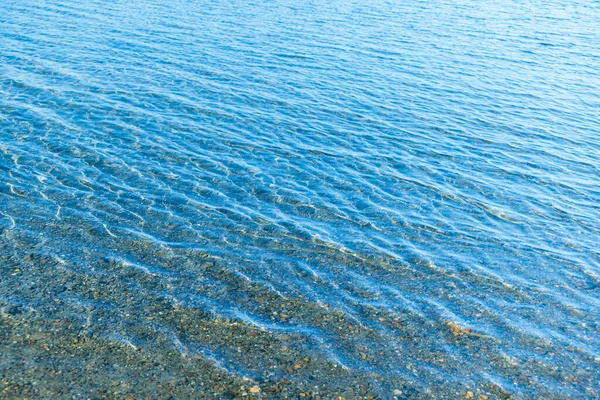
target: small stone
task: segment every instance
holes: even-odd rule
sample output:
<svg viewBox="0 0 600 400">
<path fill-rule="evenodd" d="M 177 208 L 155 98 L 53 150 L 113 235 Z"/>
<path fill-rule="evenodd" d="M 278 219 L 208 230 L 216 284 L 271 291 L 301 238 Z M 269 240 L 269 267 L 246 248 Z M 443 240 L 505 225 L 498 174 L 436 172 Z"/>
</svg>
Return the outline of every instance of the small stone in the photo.
<svg viewBox="0 0 600 400">
<path fill-rule="evenodd" d="M 12 305 L 3 306 L 0 312 L 1 315 L 6 316 L 11 315 L 12 316 L 16 315 L 21 314 L 22 310 L 19 306 L 10 304 Z"/>
<path fill-rule="evenodd" d="M 260 387 L 256 386 L 254 386 L 249 389 L 250 393 L 260 393 L 261 390 Z"/>
<path fill-rule="evenodd" d="M 489 398 L 488 396 L 483 394 L 479 394 L 479 400 L 488 400 Z"/>
<path fill-rule="evenodd" d="M 393 394 L 396 396 L 400 396 L 404 393 L 402 391 L 398 389 L 394 389 Z"/>
<path fill-rule="evenodd" d="M 466 399 L 469 400 L 473 399 L 474 395 L 473 392 L 469 391 L 466 394 Z"/>
</svg>

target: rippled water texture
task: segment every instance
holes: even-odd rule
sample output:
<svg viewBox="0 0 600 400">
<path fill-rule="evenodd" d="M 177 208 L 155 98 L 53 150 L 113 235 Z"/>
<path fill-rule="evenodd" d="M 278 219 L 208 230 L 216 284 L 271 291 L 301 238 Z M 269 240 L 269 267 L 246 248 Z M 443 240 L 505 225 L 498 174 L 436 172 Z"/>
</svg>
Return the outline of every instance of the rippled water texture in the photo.
<svg viewBox="0 0 600 400">
<path fill-rule="evenodd" d="M 600 3 L 589 0 L 427 1 L 341 0 L 325 1 L 3 0 L 0 6 L 0 370 L 2 396 L 79 397 L 140 395 L 189 397 L 292 396 L 411 398 L 508 398 L 592 398 L 600 396 L 600 34 Z"/>
</svg>

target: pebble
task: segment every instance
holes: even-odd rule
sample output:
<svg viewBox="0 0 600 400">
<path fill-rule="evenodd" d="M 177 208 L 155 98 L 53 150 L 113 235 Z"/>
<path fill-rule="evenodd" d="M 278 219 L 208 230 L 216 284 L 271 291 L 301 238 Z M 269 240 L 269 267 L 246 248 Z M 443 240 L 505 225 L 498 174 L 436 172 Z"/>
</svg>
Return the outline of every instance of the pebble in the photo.
<svg viewBox="0 0 600 400">
<path fill-rule="evenodd" d="M 249 389 L 250 393 L 260 393 L 261 390 L 260 387 L 256 386 L 254 386 Z"/>
<path fill-rule="evenodd" d="M 0 309 L 0 314 L 3 316 L 12 316 L 17 315 L 22 313 L 22 308 L 16 305 L 10 304 L 5 306 Z"/>
</svg>

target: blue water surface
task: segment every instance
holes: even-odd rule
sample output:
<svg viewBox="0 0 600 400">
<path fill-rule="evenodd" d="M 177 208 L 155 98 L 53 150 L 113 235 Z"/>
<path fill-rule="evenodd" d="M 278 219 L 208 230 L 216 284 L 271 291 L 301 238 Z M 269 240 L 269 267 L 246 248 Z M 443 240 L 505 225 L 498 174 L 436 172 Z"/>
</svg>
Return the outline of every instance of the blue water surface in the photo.
<svg viewBox="0 0 600 400">
<path fill-rule="evenodd" d="M 308 1 L 104 0 L 3 0 L 0 4 L 0 238 L 4 254 L 43 254 L 46 263 L 26 258 L 17 276 L 5 271 L 0 279 L 0 300 L 93 326 L 102 338 L 126 337 L 142 348 L 147 341 L 136 328 L 167 332 L 167 346 L 203 356 L 234 374 L 261 379 L 269 368 L 260 354 L 241 355 L 230 347 L 203 342 L 166 323 L 157 327 L 135 313 L 159 299 L 170 307 L 198 310 L 277 335 L 294 335 L 292 343 L 312 355 L 359 374 L 403 378 L 421 394 L 442 394 L 487 383 L 524 398 L 595 398 L 600 392 L 600 9 L 598 1 L 350 0 Z M 98 300 L 75 287 L 39 289 L 68 270 L 70 282 L 95 278 L 131 297 L 126 301 L 115 295 Z M 152 278 L 156 286 L 144 286 L 143 278 L 113 279 L 107 262 Z M 340 317 L 342 329 L 314 316 L 320 312 Z M 259 299 L 281 299 L 283 307 Z M 93 313 L 76 311 L 93 303 Z"/>
</svg>

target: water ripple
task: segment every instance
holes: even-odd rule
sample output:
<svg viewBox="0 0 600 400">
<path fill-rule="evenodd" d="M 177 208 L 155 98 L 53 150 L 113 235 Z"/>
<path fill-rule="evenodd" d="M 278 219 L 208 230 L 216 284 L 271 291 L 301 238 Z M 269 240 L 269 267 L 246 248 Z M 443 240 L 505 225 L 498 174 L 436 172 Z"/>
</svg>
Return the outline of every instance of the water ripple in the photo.
<svg viewBox="0 0 600 400">
<path fill-rule="evenodd" d="M 512 392 L 524 398 L 598 397 L 600 365 L 600 267 L 599 168 L 600 40 L 596 27 L 600 9 L 593 1 L 558 2 L 376 2 L 235 3 L 141 0 L 127 2 L 5 0 L 0 7 L 0 271 L 0 304 L 7 321 L 15 315 L 33 315 L 39 323 L 66 318 L 85 335 L 129 352 L 173 350 L 189 364 L 201 359 L 219 371 L 259 382 L 281 379 L 329 386 L 334 394 L 362 378 L 384 397 L 401 391 L 406 397 L 451 397 L 469 391 L 503 397 Z M 30 310 L 19 314 L 8 312 L 18 307 Z"/>
</svg>

